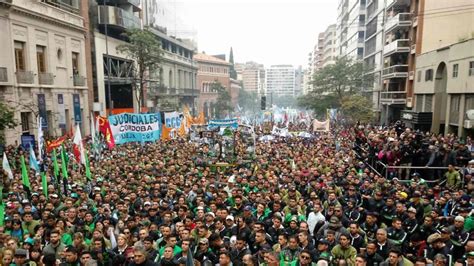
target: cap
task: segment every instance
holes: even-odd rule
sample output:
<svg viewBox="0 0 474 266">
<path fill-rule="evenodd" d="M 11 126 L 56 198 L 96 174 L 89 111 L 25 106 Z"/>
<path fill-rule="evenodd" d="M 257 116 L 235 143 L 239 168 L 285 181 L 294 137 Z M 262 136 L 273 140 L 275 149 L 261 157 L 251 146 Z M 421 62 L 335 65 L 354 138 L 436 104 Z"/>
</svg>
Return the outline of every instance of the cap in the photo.
<svg viewBox="0 0 474 266">
<path fill-rule="evenodd" d="M 416 214 L 417 212 L 417 211 L 414 207 L 410 207 L 408 210 L 408 212 L 411 212 Z"/>
<path fill-rule="evenodd" d="M 51 198 L 55 198 L 56 199 L 60 197 L 56 194 L 51 194 L 50 196 Z"/>
<path fill-rule="evenodd" d="M 199 206 L 198 205 L 197 210 L 204 210 L 204 207 L 203 206 Z"/>
<path fill-rule="evenodd" d="M 35 244 L 35 240 L 33 238 L 29 237 L 24 241 L 25 244 L 34 245 Z"/>
<path fill-rule="evenodd" d="M 232 215 L 228 215 L 226 218 L 226 220 L 230 220 L 234 221 L 234 217 Z"/>
<path fill-rule="evenodd" d="M 215 218 L 215 214 L 212 212 L 207 212 L 206 215 L 207 217 L 208 215 L 213 217 L 214 218 Z"/>
<path fill-rule="evenodd" d="M 329 221 L 329 223 L 334 224 L 335 224 L 339 223 L 339 219 L 337 217 L 333 216 L 332 216 Z"/>
<path fill-rule="evenodd" d="M 208 244 L 209 242 L 207 238 L 201 238 L 199 241 L 199 243 L 204 244 Z"/>
<path fill-rule="evenodd" d="M 450 234 L 451 233 L 451 229 L 450 231 L 449 227 L 444 227 L 440 229 L 440 232 L 446 234 Z"/>
<path fill-rule="evenodd" d="M 298 219 L 296 215 L 293 215 L 291 218 L 290 222 L 298 222 Z"/>
<path fill-rule="evenodd" d="M 441 234 L 437 233 L 433 233 L 435 234 L 430 235 L 427 240 L 428 243 L 431 244 L 437 241 L 442 240 L 442 238 Z"/>
<path fill-rule="evenodd" d="M 146 205 L 150 206 L 151 204 L 151 202 L 147 201 L 145 203 L 144 201 L 144 206 L 148 206 Z"/>
<path fill-rule="evenodd" d="M 467 163 L 471 164 L 474 164 L 474 158 L 473 160 L 471 160 Z"/>
<path fill-rule="evenodd" d="M 251 211 L 252 209 L 252 207 L 248 205 L 244 207 L 244 211 Z"/>
<path fill-rule="evenodd" d="M 27 204 L 30 202 L 26 199 L 24 199 L 20 202 L 23 204 Z"/>
<path fill-rule="evenodd" d="M 463 222 L 464 222 L 464 217 L 463 217 L 459 215 L 457 216 L 456 216 L 454 220 L 456 221 Z"/>
<path fill-rule="evenodd" d="M 469 257 L 474 257 L 474 251 L 471 251 L 467 253 L 466 256 Z"/>
<path fill-rule="evenodd" d="M 318 244 L 330 245 L 328 244 L 330 244 L 328 240 L 324 238 L 320 238 L 322 239 L 319 239 Z"/>
<path fill-rule="evenodd" d="M 406 192 L 400 192 L 400 196 L 405 199 L 409 196 L 408 195 Z"/>
<path fill-rule="evenodd" d="M 24 249 L 16 249 L 15 251 L 15 255 L 13 256 L 22 256 L 26 257 L 28 255 L 28 251 Z"/>
</svg>

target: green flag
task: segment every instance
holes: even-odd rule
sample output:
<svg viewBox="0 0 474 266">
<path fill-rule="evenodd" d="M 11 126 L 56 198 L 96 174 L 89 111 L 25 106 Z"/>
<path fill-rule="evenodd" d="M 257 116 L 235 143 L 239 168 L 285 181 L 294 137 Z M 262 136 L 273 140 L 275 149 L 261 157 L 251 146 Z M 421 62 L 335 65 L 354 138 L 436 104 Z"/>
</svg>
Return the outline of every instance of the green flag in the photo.
<svg viewBox="0 0 474 266">
<path fill-rule="evenodd" d="M 28 171 L 25 164 L 25 160 L 23 154 L 21 157 L 21 164 L 22 178 L 22 182 L 24 186 L 31 190 L 30 182 L 29 180 Z"/>
<path fill-rule="evenodd" d="M 90 164 L 88 156 L 88 152 L 86 150 L 85 153 L 85 161 L 86 159 L 85 168 L 85 173 L 88 180 L 89 181 L 93 180 L 92 179 L 92 176 L 90 170 Z"/>
<path fill-rule="evenodd" d="M 5 215 L 5 211 L 4 213 L 5 206 L 3 201 L 1 201 L 0 204 L 0 226 L 4 226 Z"/>
<path fill-rule="evenodd" d="M 56 179 L 59 175 L 59 166 L 57 160 L 57 156 L 56 151 L 57 150 L 53 149 L 53 157 L 52 155 L 53 162 L 54 176 Z"/>
<path fill-rule="evenodd" d="M 48 185 L 46 176 L 44 172 L 41 172 L 41 177 L 42 183 L 43 193 L 47 199 L 48 196 Z"/>
<path fill-rule="evenodd" d="M 65 152 L 64 146 L 63 148 L 62 146 L 61 155 L 61 165 L 63 178 L 68 178 L 67 165 L 66 157 Z"/>
</svg>

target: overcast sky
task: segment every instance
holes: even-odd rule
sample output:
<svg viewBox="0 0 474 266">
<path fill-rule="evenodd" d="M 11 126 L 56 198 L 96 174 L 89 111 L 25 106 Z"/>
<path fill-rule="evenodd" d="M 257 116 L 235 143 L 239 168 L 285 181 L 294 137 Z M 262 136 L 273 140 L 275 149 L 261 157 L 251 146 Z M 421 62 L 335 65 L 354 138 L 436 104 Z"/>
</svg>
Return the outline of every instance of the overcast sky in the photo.
<svg viewBox="0 0 474 266">
<path fill-rule="evenodd" d="M 316 43 L 318 33 L 324 31 L 328 25 L 336 22 L 337 0 L 175 0 L 178 15 L 187 24 L 192 26 L 197 32 L 198 48 L 199 52 L 204 51 L 208 54 L 228 54 L 231 46 L 233 47 L 235 62 L 255 61 L 266 66 L 274 64 L 284 64 L 301 65 L 306 68 L 308 55 Z"/>
</svg>

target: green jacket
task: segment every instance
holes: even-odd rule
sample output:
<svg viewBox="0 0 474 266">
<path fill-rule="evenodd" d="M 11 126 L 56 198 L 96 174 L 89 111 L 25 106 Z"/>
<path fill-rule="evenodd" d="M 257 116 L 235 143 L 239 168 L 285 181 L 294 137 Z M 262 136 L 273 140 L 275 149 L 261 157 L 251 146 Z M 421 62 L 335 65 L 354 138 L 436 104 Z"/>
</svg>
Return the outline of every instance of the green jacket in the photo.
<svg viewBox="0 0 474 266">
<path fill-rule="evenodd" d="M 336 261 L 342 259 L 347 261 L 349 266 L 350 265 L 355 265 L 355 259 L 357 255 L 357 251 L 354 247 L 350 246 L 348 248 L 344 249 L 338 244 L 331 250 L 331 254 L 334 262 L 335 259 Z"/>
</svg>

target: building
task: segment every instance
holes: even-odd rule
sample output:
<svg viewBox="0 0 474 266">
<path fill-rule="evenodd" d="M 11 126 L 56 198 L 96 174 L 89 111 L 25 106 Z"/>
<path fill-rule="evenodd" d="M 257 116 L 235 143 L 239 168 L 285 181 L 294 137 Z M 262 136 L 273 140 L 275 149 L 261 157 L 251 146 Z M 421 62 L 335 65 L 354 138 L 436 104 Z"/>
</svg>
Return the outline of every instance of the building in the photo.
<svg viewBox="0 0 474 266">
<path fill-rule="evenodd" d="M 303 94 L 304 78 L 305 74 L 303 69 L 302 66 L 299 66 L 299 67 L 295 69 L 295 88 L 294 95 L 295 97 L 299 96 Z"/>
<path fill-rule="evenodd" d="M 474 46 L 472 19 L 474 15 L 474 10 L 465 7 L 473 4 L 468 0 L 455 0 L 447 2 L 430 0 L 424 2 L 424 11 L 421 10 L 417 19 L 418 27 L 423 29 L 418 31 L 417 37 L 422 40 L 421 45 L 416 47 L 420 54 L 416 56 L 416 67 L 414 75 L 414 107 L 412 111 L 402 111 L 402 120 L 416 128 L 426 129 L 446 134 L 451 132 L 460 136 L 473 135 L 472 124 L 474 120 L 465 114 L 474 108 L 474 54 L 472 53 Z M 436 15 L 437 13 L 431 10 L 443 10 L 443 16 Z M 449 25 L 449 27 L 440 27 L 440 25 Z"/>
<path fill-rule="evenodd" d="M 65 133 L 77 124 L 81 127 L 84 135 L 89 133 L 89 119 L 90 115 L 89 102 L 90 93 L 87 84 L 88 79 L 86 63 L 87 55 L 85 47 L 87 32 L 84 18 L 81 14 L 88 12 L 88 6 L 78 0 L 67 1 L 4 0 L 0 2 L 0 28 L 3 34 L 0 43 L 0 100 L 15 110 L 15 119 L 20 123 L 16 128 L 4 131 L 7 145 L 35 136 L 38 128 L 37 118 L 41 117 L 43 121 L 42 125 L 45 137 L 56 137 Z"/>
<path fill-rule="evenodd" d="M 417 18 L 419 7 L 421 1 L 388 1 L 385 8 L 384 38 L 383 59 L 382 82 L 380 97 L 381 111 L 381 119 L 384 123 L 395 121 L 400 119 L 401 111 L 407 107 L 411 109 L 412 105 L 413 84 L 415 64 L 415 58 L 417 51 L 417 45 L 420 46 L 422 42 L 422 38 L 417 38 L 418 30 L 418 23 Z"/>
<path fill-rule="evenodd" d="M 321 62 L 321 67 L 325 67 L 326 66 L 334 63 L 336 59 L 336 24 L 333 24 L 328 26 L 324 34 L 321 56 L 322 57 Z"/>
<path fill-rule="evenodd" d="M 325 35 L 324 32 L 318 34 L 318 40 L 312 52 L 312 58 L 313 62 L 312 63 L 312 67 L 313 75 L 322 68 L 323 64 L 323 59 L 324 39 Z"/>
<path fill-rule="evenodd" d="M 198 67 L 197 78 L 197 87 L 200 92 L 198 103 L 198 111 L 204 111 L 206 118 L 211 118 L 215 116 L 214 104 L 217 101 L 218 95 L 217 91 L 213 90 L 213 85 L 217 82 L 219 83 L 228 90 L 232 97 L 230 73 L 230 63 L 214 56 L 199 53 L 194 55 L 194 59 L 197 63 Z"/>
<path fill-rule="evenodd" d="M 364 53 L 365 20 L 366 20 L 365 14 L 366 6 L 366 0 L 355 1 L 353 0 L 338 0 L 337 20 L 336 29 L 336 38 L 337 56 L 342 57 L 349 57 L 355 60 L 362 60 Z"/>
<path fill-rule="evenodd" d="M 296 85 L 295 79 L 296 73 L 295 68 L 291 65 L 273 65 L 266 69 L 265 74 L 266 92 L 267 96 L 273 97 L 274 96 L 296 96 Z"/>
<path fill-rule="evenodd" d="M 243 66 L 242 77 L 242 81 L 243 89 L 247 91 L 252 92 L 259 94 L 263 94 L 264 92 L 262 90 L 264 82 L 264 66 L 255 62 L 246 62 Z"/>
</svg>

